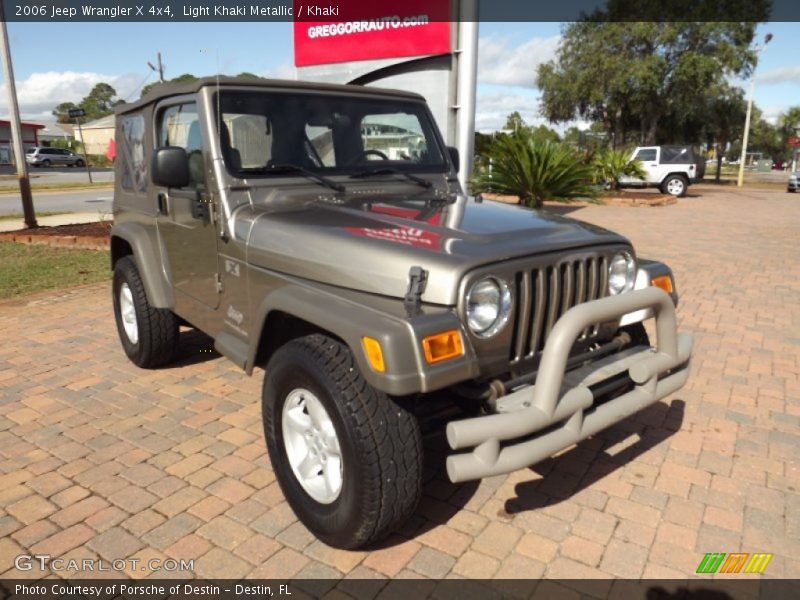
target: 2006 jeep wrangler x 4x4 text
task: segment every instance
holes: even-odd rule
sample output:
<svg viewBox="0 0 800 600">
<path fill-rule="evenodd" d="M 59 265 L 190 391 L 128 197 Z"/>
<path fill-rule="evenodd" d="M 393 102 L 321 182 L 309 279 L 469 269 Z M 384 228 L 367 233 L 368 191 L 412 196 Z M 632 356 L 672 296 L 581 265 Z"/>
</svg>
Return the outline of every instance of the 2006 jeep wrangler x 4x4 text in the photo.
<svg viewBox="0 0 800 600">
<path fill-rule="evenodd" d="M 344 549 L 366 545 L 386 535 L 412 513 L 421 494 L 423 457 L 418 411 L 437 402 L 480 409 L 445 426 L 452 454 L 445 463 L 450 480 L 460 482 L 524 469 L 678 390 L 687 380 L 692 338 L 676 331 L 674 281 L 665 264 L 637 259 L 627 239 L 595 226 L 541 212 L 464 196 L 456 178 L 458 154 L 445 146 L 423 99 L 416 94 L 365 87 L 221 78 L 160 86 L 140 101 L 116 109 L 117 160 L 111 249 L 114 312 L 123 349 L 132 362 L 146 368 L 165 364 L 175 357 L 181 323 L 211 335 L 216 349 L 250 374 L 257 365 L 265 368 L 262 397 L 263 424 L 270 460 L 285 497 L 302 522 L 324 542 Z M 651 347 L 642 320 L 656 317 L 657 346 Z"/>
</svg>

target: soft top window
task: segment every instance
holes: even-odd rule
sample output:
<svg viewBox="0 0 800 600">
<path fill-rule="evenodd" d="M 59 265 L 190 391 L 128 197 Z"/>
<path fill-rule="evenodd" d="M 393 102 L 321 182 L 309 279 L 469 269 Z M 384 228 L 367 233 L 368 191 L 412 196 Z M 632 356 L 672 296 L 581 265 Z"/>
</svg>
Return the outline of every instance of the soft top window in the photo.
<svg viewBox="0 0 800 600">
<path fill-rule="evenodd" d="M 391 98 L 383 99 L 361 98 L 342 95 L 323 95 L 311 93 L 252 92 L 221 91 L 219 97 L 219 131 L 221 148 L 227 168 L 232 174 L 243 177 L 268 176 L 275 167 L 291 165 L 323 174 L 354 174 L 369 169 L 390 168 L 408 172 L 443 172 L 446 168 L 445 156 L 426 107 L 420 102 Z"/>
<path fill-rule="evenodd" d="M 690 163 L 695 162 L 691 148 L 687 147 L 669 146 L 662 147 L 661 159 L 661 163 Z"/>
</svg>

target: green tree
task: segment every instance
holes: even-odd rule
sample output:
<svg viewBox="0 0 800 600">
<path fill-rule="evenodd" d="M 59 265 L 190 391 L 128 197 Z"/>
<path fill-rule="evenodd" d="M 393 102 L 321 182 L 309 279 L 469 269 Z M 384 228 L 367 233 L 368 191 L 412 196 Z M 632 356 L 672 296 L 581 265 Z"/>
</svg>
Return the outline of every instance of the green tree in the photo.
<svg viewBox="0 0 800 600">
<path fill-rule="evenodd" d="M 113 113 L 114 107 L 122 101 L 116 98 L 116 91 L 109 83 L 97 83 L 85 98 L 81 102 L 79 106 L 86 112 L 85 119 L 92 120 L 104 117 Z"/>
<path fill-rule="evenodd" d="M 527 127 L 526 123 L 518 111 L 515 111 L 510 114 L 507 117 L 504 129 L 516 132 Z"/>
<path fill-rule="evenodd" d="M 663 13 L 659 18 L 637 22 L 621 22 L 601 19 L 617 13 L 621 6 L 636 11 L 634 3 L 610 0 L 607 13 L 595 13 L 595 19 L 566 24 L 555 60 L 541 65 L 537 73 L 537 86 L 542 90 L 541 113 L 553 122 L 566 122 L 578 117 L 602 123 L 606 132 L 612 136 L 614 148 L 624 145 L 627 131 L 633 131 L 644 144 L 654 144 L 659 134 L 659 123 L 670 119 L 674 122 L 684 122 L 707 103 L 707 95 L 732 76 L 749 74 L 755 62 L 755 55 L 751 47 L 756 27 L 756 22 L 710 21 L 685 22 L 691 19 L 684 15 L 680 22 L 665 22 Z M 712 0 L 697 0 L 691 4 L 696 10 L 716 11 Z M 760 16 L 767 14 L 762 9 L 768 0 L 753 0 L 753 15 Z"/>
<path fill-rule="evenodd" d="M 517 196 L 521 204 L 533 208 L 540 208 L 545 200 L 560 200 L 594 196 L 596 191 L 591 182 L 593 170 L 574 150 L 565 145 L 548 141 L 538 143 L 528 130 L 523 129 L 514 135 L 497 136 L 490 148 L 489 154 L 492 160 L 491 172 L 487 169 L 479 171 L 472 180 L 473 192 L 492 192 Z"/>
<path fill-rule="evenodd" d="M 173 78 L 168 80 L 163 83 L 186 83 L 194 81 L 198 79 L 194 74 L 185 73 Z M 158 80 L 157 82 L 153 82 L 142 87 L 142 89 L 140 93 L 140 97 L 144 97 L 146 95 L 152 90 L 162 84 Z"/>
<path fill-rule="evenodd" d="M 64 102 L 59 104 L 58 104 L 52 112 L 52 113 L 57 119 L 57 123 L 69 123 L 73 121 L 69 116 L 68 111 L 79 107 L 75 103 L 71 102 Z"/>
<path fill-rule="evenodd" d="M 729 145 L 736 140 L 741 140 L 746 112 L 746 103 L 741 89 L 725 86 L 708 104 L 705 114 L 705 132 L 715 147 L 716 164 L 715 181 L 720 182 L 722 161 L 724 154 Z"/>
</svg>

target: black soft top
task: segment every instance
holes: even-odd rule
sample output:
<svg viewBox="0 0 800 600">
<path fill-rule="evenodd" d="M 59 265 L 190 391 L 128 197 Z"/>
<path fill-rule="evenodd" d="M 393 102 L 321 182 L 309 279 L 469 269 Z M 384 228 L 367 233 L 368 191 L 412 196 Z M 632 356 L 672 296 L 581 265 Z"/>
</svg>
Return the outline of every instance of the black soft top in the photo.
<svg viewBox="0 0 800 600">
<path fill-rule="evenodd" d="M 405 99 L 422 100 L 423 97 L 415 93 L 405 91 L 356 85 L 345 85 L 293 80 L 263 79 L 257 79 L 222 76 L 201 78 L 191 82 L 165 83 L 154 86 L 145 96 L 135 102 L 118 105 L 115 109 L 115 114 L 124 114 L 141 108 L 167 97 L 194 93 L 207 86 L 234 87 L 294 89 L 300 91 L 312 91 L 375 95 L 376 94 L 393 96 Z"/>
</svg>

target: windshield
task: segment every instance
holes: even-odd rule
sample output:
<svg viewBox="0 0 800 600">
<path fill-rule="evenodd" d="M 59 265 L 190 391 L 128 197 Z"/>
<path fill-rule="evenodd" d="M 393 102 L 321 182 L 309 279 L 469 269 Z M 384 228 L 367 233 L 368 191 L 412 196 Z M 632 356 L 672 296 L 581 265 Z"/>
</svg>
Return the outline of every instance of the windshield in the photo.
<svg viewBox="0 0 800 600">
<path fill-rule="evenodd" d="M 267 176 L 287 173 L 286 166 L 291 165 L 319 174 L 357 174 L 368 170 L 390 168 L 402 172 L 442 173 L 447 167 L 442 149 L 434 132 L 434 126 L 423 103 L 396 99 L 371 99 L 348 96 L 273 92 L 224 92 L 220 93 L 219 105 L 221 113 L 220 140 L 223 156 L 229 172 L 240 177 Z"/>
</svg>

